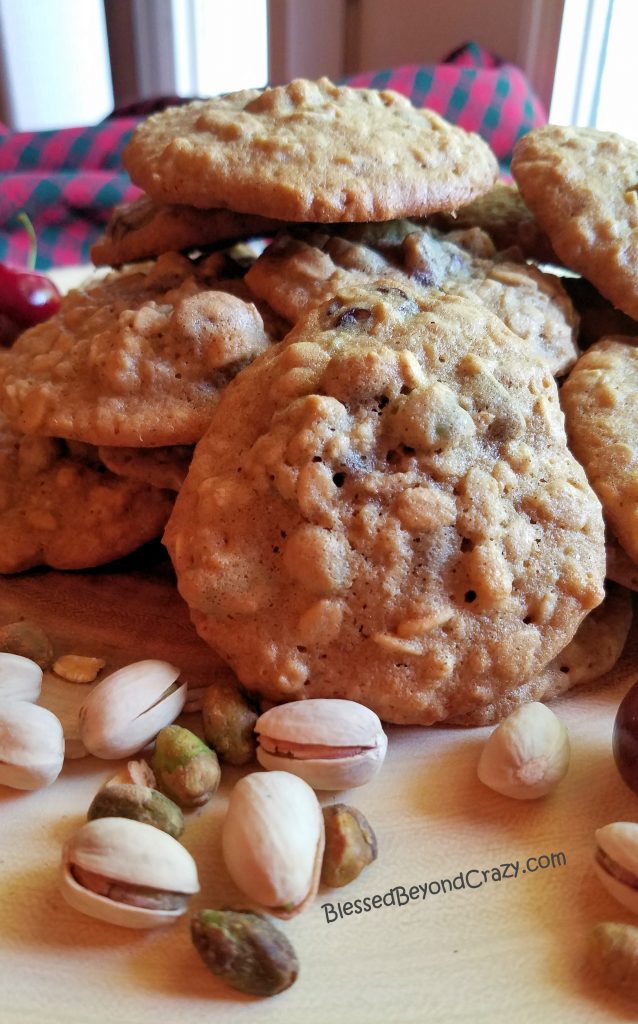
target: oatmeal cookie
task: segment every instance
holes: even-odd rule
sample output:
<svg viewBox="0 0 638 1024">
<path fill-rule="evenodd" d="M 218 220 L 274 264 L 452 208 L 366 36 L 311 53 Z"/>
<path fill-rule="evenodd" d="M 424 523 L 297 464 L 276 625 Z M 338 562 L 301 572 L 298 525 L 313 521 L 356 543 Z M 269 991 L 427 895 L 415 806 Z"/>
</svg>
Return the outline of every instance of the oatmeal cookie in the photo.
<svg viewBox="0 0 638 1024">
<path fill-rule="evenodd" d="M 135 448 L 104 446 L 98 448 L 99 459 L 109 470 L 117 475 L 139 481 L 155 487 L 178 491 L 182 485 L 192 459 L 193 446 L 176 445 L 153 448 Z"/>
<path fill-rule="evenodd" d="M 606 521 L 628 555 L 634 562 L 638 562 L 638 404 L 635 399 L 638 389 L 638 338 L 610 337 L 598 341 L 580 358 L 561 390 L 561 402 L 566 416 L 566 427 L 572 450 L 585 469 L 589 480 L 603 506 Z"/>
<path fill-rule="evenodd" d="M 23 433 L 62 437 L 98 445 L 142 447 L 195 443 L 203 434 L 222 389 L 239 370 L 269 346 L 271 338 L 243 280 L 218 280 L 215 257 L 196 265 L 178 254 L 166 254 L 145 270 L 117 272 L 66 295 L 56 316 L 22 334 L 0 366 L 0 405 L 13 425 Z"/>
<path fill-rule="evenodd" d="M 434 214 L 429 221 L 430 225 L 443 231 L 480 228 L 490 236 L 497 250 L 504 250 L 516 247 L 524 258 L 546 263 L 560 264 L 547 236 L 530 210 L 526 205 L 516 186 L 497 181 L 491 190 L 468 205 L 450 213 Z"/>
<path fill-rule="evenodd" d="M 561 281 L 572 302 L 578 316 L 579 325 L 578 332 L 578 345 L 581 350 L 585 350 L 605 336 L 616 335 L 632 336 L 638 334 L 638 323 L 615 307 L 597 291 L 591 283 L 582 277 L 564 276 Z"/>
<path fill-rule="evenodd" d="M 542 669 L 569 642 L 584 615 L 602 600 L 605 568 L 604 532 L 600 505 L 567 446 L 556 386 L 548 370 L 492 313 L 457 297 L 406 291 L 392 279 L 342 291 L 302 319 L 281 346 L 263 354 L 230 384 L 195 455 L 164 537 L 198 632 L 229 662 L 243 683 L 272 701 L 327 695 L 362 701 L 389 722 L 429 724 L 486 704 Z"/>
<path fill-rule="evenodd" d="M 133 181 L 155 200 L 207 208 L 219 207 L 283 220 L 330 222 L 380 220 L 456 208 L 488 190 L 496 178 L 498 167 L 495 156 L 481 138 L 447 122 L 432 111 L 414 108 L 406 98 L 394 92 L 337 86 L 324 77 L 316 82 L 298 79 L 285 86 L 238 92 L 161 111 L 140 124 L 124 151 L 123 162 Z"/>
<path fill-rule="evenodd" d="M 167 491 L 123 479 L 100 467 L 91 451 L 69 446 L 60 440 L 27 437 L 18 433 L 0 415 L 0 573 L 16 573 L 42 564 L 61 569 L 89 568 L 122 557 L 161 534 L 175 497 Z"/>
<path fill-rule="evenodd" d="M 632 561 L 613 535 L 608 529 L 606 544 L 607 565 L 606 574 L 608 579 L 632 591 L 638 591 L 638 565 Z"/>
<path fill-rule="evenodd" d="M 429 228 L 404 220 L 381 225 L 354 226 L 339 234 L 318 230 L 299 231 L 293 236 L 283 233 L 268 247 L 247 273 L 246 280 L 255 293 L 263 298 L 288 320 L 294 322 L 312 306 L 350 281 L 360 284 L 371 277 L 391 275 L 426 290 L 435 288 L 480 304 L 495 314 L 549 364 L 554 375 L 565 374 L 575 362 L 578 352 L 575 342 L 578 320 L 571 303 L 558 278 L 521 262 L 500 258 L 487 234 L 477 228 L 443 235 Z"/>
<path fill-rule="evenodd" d="M 608 588 L 604 602 L 585 617 L 572 640 L 565 648 L 543 671 L 493 702 L 468 714 L 455 717 L 449 724 L 469 726 L 480 726 L 494 724 L 505 718 L 521 704 L 536 701 L 549 702 L 576 686 L 594 682 L 606 676 L 620 659 L 633 620 L 633 602 L 629 591 L 612 583 Z"/>
<path fill-rule="evenodd" d="M 91 257 L 95 265 L 117 266 L 157 256 L 168 252 L 183 251 L 224 244 L 254 236 L 271 236 L 282 228 L 281 222 L 250 214 L 241 214 L 222 209 L 201 210 L 191 206 L 158 204 L 145 195 L 133 201 L 116 206 L 104 234 L 91 248 Z"/>
<path fill-rule="evenodd" d="M 512 162 L 512 171 L 525 201 L 549 237 L 553 247 L 564 264 L 591 281 L 604 296 L 633 319 L 638 319 L 638 143 L 613 133 L 587 128 L 547 125 L 531 131 L 516 144 Z"/>
</svg>

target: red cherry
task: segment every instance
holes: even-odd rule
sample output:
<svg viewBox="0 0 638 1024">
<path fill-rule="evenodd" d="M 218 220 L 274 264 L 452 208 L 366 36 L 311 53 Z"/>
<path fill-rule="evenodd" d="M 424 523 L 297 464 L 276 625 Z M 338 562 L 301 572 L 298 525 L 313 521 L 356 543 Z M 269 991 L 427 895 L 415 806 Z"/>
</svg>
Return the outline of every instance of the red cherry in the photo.
<svg viewBox="0 0 638 1024">
<path fill-rule="evenodd" d="M 60 307 L 60 294 L 54 283 L 44 275 L 10 265 L 0 263 L 0 317 L 14 323 L 18 328 L 23 329 L 46 320 Z"/>
</svg>

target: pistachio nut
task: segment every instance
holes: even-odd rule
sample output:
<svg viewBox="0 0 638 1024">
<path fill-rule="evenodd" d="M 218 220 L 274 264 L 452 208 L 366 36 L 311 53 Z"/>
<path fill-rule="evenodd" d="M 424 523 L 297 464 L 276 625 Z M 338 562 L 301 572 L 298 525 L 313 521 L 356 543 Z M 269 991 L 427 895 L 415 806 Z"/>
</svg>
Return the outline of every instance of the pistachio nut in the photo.
<svg viewBox="0 0 638 1024">
<path fill-rule="evenodd" d="M 547 706 L 539 702 L 530 702 L 517 708 L 493 730 L 482 750 L 478 766 L 478 778 L 488 787 L 503 795 L 517 799 L 533 799 L 544 796 L 554 788 L 567 772 L 570 756 L 570 746 L 567 728 Z"/>
<path fill-rule="evenodd" d="M 63 849 L 60 888 L 65 900 L 74 908 L 88 915 L 110 923 L 133 928 L 151 928 L 173 922 L 186 911 L 189 897 L 199 891 L 196 865 L 188 851 L 170 835 L 148 824 L 126 818 L 105 817 L 89 821 L 66 843 Z"/>
<path fill-rule="evenodd" d="M 0 699 L 7 699 L 33 702 L 37 701 L 40 695 L 43 677 L 42 669 L 32 660 L 21 655 L 8 653 L 0 653 Z"/>
<path fill-rule="evenodd" d="M 375 775 L 383 763 L 387 748 L 387 739 L 377 715 L 365 706 L 353 701 L 327 698 L 312 698 L 273 707 L 261 715 L 254 726 L 258 736 L 257 761 L 267 770 L 284 770 L 300 777 L 315 789 L 326 790 L 337 790 L 364 785 Z"/>
<path fill-rule="evenodd" d="M 184 819 L 180 808 L 170 799 L 156 790 L 146 786 L 131 784 L 112 783 L 98 791 L 89 808 L 87 815 L 88 821 L 105 817 L 120 817 L 133 819 L 153 826 L 178 839 L 184 831 Z"/>
<path fill-rule="evenodd" d="M 265 915 L 231 910 L 203 910 L 191 920 L 191 933 L 193 942 L 202 960 L 208 969 L 232 988 L 245 993 L 258 996 L 271 996 L 289 988 L 298 976 L 299 966 L 296 954 L 288 939 Z"/>
<path fill-rule="evenodd" d="M 207 742 L 217 753 L 221 761 L 236 765 L 245 765 L 254 759 L 256 742 L 254 731 L 257 715 L 253 707 L 237 687 L 227 680 L 216 680 L 205 692 L 202 703 L 202 711 L 204 735 Z"/>
<path fill-rule="evenodd" d="M 597 923 L 592 931 L 589 952 L 589 964 L 609 987 L 635 1000 L 638 999 L 638 927 L 622 923 L 610 922 Z"/>
<path fill-rule="evenodd" d="M 222 848 L 225 864 L 234 882 L 251 900 L 267 909 L 269 913 L 284 918 L 291 917 L 303 909 L 314 897 L 317 891 L 324 846 L 324 823 L 320 805 L 311 787 L 301 779 L 287 772 L 252 773 L 241 779 L 232 790 L 222 829 Z"/>
<path fill-rule="evenodd" d="M 0 627 L 0 651 L 25 657 L 33 661 L 43 670 L 49 669 L 53 661 L 53 648 L 50 640 L 46 633 L 39 627 L 26 621 L 18 621 Z"/>
<path fill-rule="evenodd" d="M 187 685 L 178 683 L 179 670 L 165 661 L 147 660 L 129 665 L 109 675 L 93 688 L 80 708 L 80 736 L 88 751 L 95 756 L 107 759 L 123 758 L 137 752 L 153 739 L 162 728 L 172 723 L 182 710 L 186 697 Z"/>
<path fill-rule="evenodd" d="M 615 822 L 598 829 L 595 834 L 597 844 L 594 865 L 597 876 L 608 891 L 618 902 L 634 913 L 638 914 L 638 824 L 631 822 Z"/>
<path fill-rule="evenodd" d="M 161 730 L 157 737 L 152 760 L 152 766 L 159 788 L 183 807 L 192 807 L 204 804 L 218 788 L 221 776 L 219 764 L 216 754 L 198 737 L 188 729 L 175 725 L 170 725 Z"/>
<path fill-rule="evenodd" d="M 56 716 L 45 708 L 27 701 L 13 700 L 0 700 L 0 784 L 19 789 L 32 790 L 44 787 L 54 782 L 61 770 L 64 759 L 64 741 L 62 725 Z"/>
<path fill-rule="evenodd" d="M 356 808 L 340 803 L 324 807 L 325 845 L 321 874 L 321 883 L 333 887 L 342 887 L 357 878 L 361 871 L 377 857 L 377 843 L 375 834 L 364 815 Z"/>
</svg>

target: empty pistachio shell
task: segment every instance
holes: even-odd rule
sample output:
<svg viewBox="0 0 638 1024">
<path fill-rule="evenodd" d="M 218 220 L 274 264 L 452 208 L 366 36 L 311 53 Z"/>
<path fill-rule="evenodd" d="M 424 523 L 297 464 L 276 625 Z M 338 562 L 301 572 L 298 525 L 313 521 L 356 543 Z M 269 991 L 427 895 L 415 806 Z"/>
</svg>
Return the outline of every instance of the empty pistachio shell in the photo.
<svg viewBox="0 0 638 1024">
<path fill-rule="evenodd" d="M 208 969 L 232 988 L 245 993 L 260 996 L 271 996 L 289 988 L 298 976 L 299 966 L 295 951 L 286 936 L 263 915 L 249 912 L 203 910 L 191 920 L 191 933 L 194 945 Z"/>
<path fill-rule="evenodd" d="M 598 829 L 595 834 L 597 845 L 594 864 L 597 875 L 610 894 L 621 904 L 638 915 L 638 824 L 631 822 L 616 822 Z"/>
<path fill-rule="evenodd" d="M 8 699 L 34 702 L 38 700 L 41 690 L 43 675 L 42 669 L 32 660 L 21 655 L 6 653 L 0 653 L 0 699 Z"/>
<path fill-rule="evenodd" d="M 0 651 L 22 656 L 36 662 L 42 670 L 46 670 L 51 666 L 53 659 L 53 647 L 46 633 L 39 627 L 26 621 L 19 621 L 0 627 Z"/>
<path fill-rule="evenodd" d="M 152 760 L 152 767 L 161 790 L 183 807 L 192 807 L 204 804 L 218 788 L 221 776 L 219 764 L 216 754 L 198 737 L 188 729 L 175 725 L 170 725 L 161 730 L 157 737 Z"/>
<path fill-rule="evenodd" d="M 180 808 L 171 800 L 163 794 L 154 789 L 142 785 L 112 783 L 98 791 L 89 808 L 87 815 L 88 821 L 104 817 L 121 817 L 133 819 L 153 826 L 178 839 L 184 831 L 184 819 Z"/>
<path fill-rule="evenodd" d="M 257 715 L 254 709 L 236 686 L 226 680 L 215 680 L 204 693 L 202 704 L 202 711 L 204 735 L 208 744 L 215 750 L 222 761 L 235 765 L 243 765 L 254 759 L 256 742 L 254 732 Z"/>
<path fill-rule="evenodd" d="M 0 783 L 17 789 L 34 790 L 51 784 L 59 775 L 64 759 L 64 741 L 62 725 L 54 714 L 41 706 L 26 701 L 2 700 L 0 704 Z"/>
<path fill-rule="evenodd" d="M 323 808 L 325 828 L 325 847 L 321 875 L 321 883 L 334 887 L 340 887 L 350 883 L 377 857 L 377 844 L 375 834 L 364 815 L 356 808 L 340 803 Z"/>
<path fill-rule="evenodd" d="M 180 670 L 164 661 L 148 660 L 132 664 L 111 674 L 94 687 L 80 709 L 80 737 L 91 754 L 105 759 L 126 757 L 138 751 L 151 741 L 163 727 L 172 723 L 182 710 L 185 701 L 187 686 L 176 682 Z"/>
<path fill-rule="evenodd" d="M 316 789 L 336 790 L 363 785 L 375 775 L 383 763 L 387 747 L 387 739 L 377 714 L 357 702 L 338 699 L 314 698 L 275 706 L 261 715 L 254 726 L 259 739 L 256 758 L 265 769 L 287 771 L 303 779 Z"/>
<path fill-rule="evenodd" d="M 488 787 L 503 795 L 517 799 L 534 799 L 545 795 L 553 789 L 566 773 L 569 765 L 570 749 L 567 728 L 547 706 L 539 702 L 531 702 L 519 707 L 497 726 L 489 737 L 482 751 L 478 766 L 478 778 Z"/>
<path fill-rule="evenodd" d="M 60 887 L 65 900 L 77 910 L 110 923 L 133 928 L 151 928 L 171 923 L 186 911 L 189 897 L 199 891 L 196 865 L 188 851 L 168 834 L 150 825 L 126 818 L 104 817 L 86 823 L 66 844 L 63 851 Z"/>
<path fill-rule="evenodd" d="M 222 850 L 227 869 L 236 885 L 252 900 L 276 916 L 290 917 L 302 910 L 314 897 L 317 890 L 324 846 L 324 824 L 321 808 L 313 791 L 303 780 L 287 772 L 269 772 L 248 774 L 236 784 L 232 791 L 222 829 Z"/>
</svg>

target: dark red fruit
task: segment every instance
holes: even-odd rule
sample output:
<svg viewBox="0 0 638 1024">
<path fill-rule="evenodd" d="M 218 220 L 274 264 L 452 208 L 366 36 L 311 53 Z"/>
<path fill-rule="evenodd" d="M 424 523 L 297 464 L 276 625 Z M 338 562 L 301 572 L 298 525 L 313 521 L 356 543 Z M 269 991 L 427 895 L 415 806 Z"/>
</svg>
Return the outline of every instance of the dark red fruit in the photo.
<svg viewBox="0 0 638 1024">
<path fill-rule="evenodd" d="M 0 314 L 23 329 L 46 320 L 60 307 L 60 294 L 54 283 L 45 276 L 32 271 L 0 263 Z"/>
<path fill-rule="evenodd" d="M 619 773 L 629 788 L 638 793 L 638 682 L 629 689 L 621 703 L 616 714 L 613 731 L 613 754 Z"/>
</svg>

